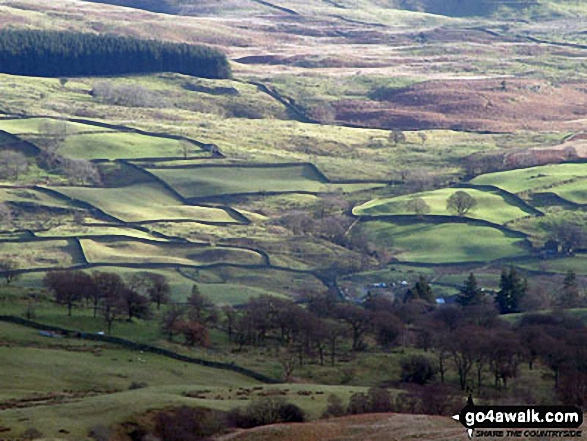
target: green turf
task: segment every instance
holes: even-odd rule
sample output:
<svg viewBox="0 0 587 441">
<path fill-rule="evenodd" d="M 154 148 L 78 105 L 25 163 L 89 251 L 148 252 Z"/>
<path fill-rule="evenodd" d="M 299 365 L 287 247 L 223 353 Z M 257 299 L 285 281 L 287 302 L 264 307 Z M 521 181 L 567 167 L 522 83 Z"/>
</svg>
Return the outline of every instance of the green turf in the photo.
<svg viewBox="0 0 587 441">
<path fill-rule="evenodd" d="M 179 169 L 150 169 L 149 171 L 164 180 L 186 198 L 213 196 L 226 194 L 271 191 L 320 191 L 326 188 L 324 180 L 309 166 L 295 166 L 284 168 L 230 167 L 202 167 Z"/>
<path fill-rule="evenodd" d="M 218 196 L 229 194 L 268 192 L 323 192 L 340 188 L 347 191 L 352 191 L 377 186 L 370 184 L 341 185 L 337 184 L 329 185 L 325 179 L 311 167 L 307 165 L 285 167 L 240 167 L 236 166 L 180 168 L 176 169 L 154 168 L 148 170 L 170 185 L 184 197 L 191 198 Z"/>
<path fill-rule="evenodd" d="M 509 171 L 492 173 L 479 176 L 471 181 L 473 184 L 484 185 L 493 185 L 513 193 L 517 193 L 542 189 L 546 191 L 549 188 L 563 182 L 581 177 L 587 177 L 587 165 L 570 163 L 571 164 L 560 164 L 541 166 Z"/>
<path fill-rule="evenodd" d="M 400 225 L 395 223 L 378 221 L 366 222 L 363 229 L 374 242 L 395 250 L 395 257 L 401 260 L 424 263 L 472 262 L 485 261 L 522 256 L 527 253 L 519 246 L 524 242 L 520 239 L 508 236 L 496 228 L 463 224 L 437 224 L 417 223 Z"/>
<path fill-rule="evenodd" d="M 288 400 L 302 407 L 312 419 L 319 417 L 325 408 L 328 396 L 334 392 L 346 402 L 352 393 L 366 390 L 361 387 L 304 384 L 260 385 L 249 378 L 230 371 L 214 369 L 178 361 L 148 353 L 127 350 L 104 344 L 73 339 L 53 339 L 39 336 L 36 330 L 0 322 L 0 335 L 3 342 L 9 343 L 11 347 L 0 347 L 0 358 L 3 368 L 0 372 L 0 381 L 4 386 L 0 394 L 0 400 L 18 398 L 45 397 L 50 405 L 34 406 L 30 404 L 19 409 L 8 409 L 1 412 L 2 424 L 12 429 L 10 436 L 17 435 L 27 428 L 35 427 L 51 439 L 85 439 L 90 429 L 98 425 L 108 426 L 128 420 L 131 416 L 148 410 L 183 404 L 208 407 L 226 411 L 234 407 L 243 405 L 269 391 L 276 390 Z M 143 383 L 144 388 L 129 390 L 131 383 Z M 198 393 L 200 398 L 186 398 L 185 393 Z M 73 397 L 71 393 L 91 393 L 89 395 Z"/>
<path fill-rule="evenodd" d="M 223 286 L 228 283 L 236 284 L 244 289 L 248 292 L 256 292 L 260 294 L 282 295 L 289 296 L 299 291 L 319 291 L 324 289 L 324 285 L 315 277 L 309 274 L 297 273 L 270 268 L 256 269 L 248 269 L 229 267 L 216 268 L 203 270 L 185 270 L 184 272 L 194 279 L 199 284 L 209 287 L 210 290 L 221 291 Z"/>
<path fill-rule="evenodd" d="M 132 222 L 159 220 L 185 220 L 223 222 L 227 223 L 236 222 L 226 211 L 222 209 L 185 205 L 160 185 L 155 183 L 143 183 L 121 188 L 58 187 L 52 188 L 70 197 L 86 202 L 123 221 Z"/>
<path fill-rule="evenodd" d="M 235 248 L 213 247 L 208 246 L 163 244 L 158 245 L 136 241 L 123 241 L 103 242 L 82 238 L 81 243 L 88 261 L 95 263 L 121 264 L 126 263 L 164 263 L 202 266 L 217 263 L 250 264 L 262 264 L 263 260 L 260 255 L 254 252 Z"/>
<path fill-rule="evenodd" d="M 569 271 L 573 271 L 579 275 L 587 276 L 587 254 L 578 254 L 571 257 L 544 259 L 537 259 L 518 264 L 520 267 L 538 271 L 554 272 L 563 274 Z"/>
<path fill-rule="evenodd" d="M 552 188 L 547 191 L 554 193 L 560 197 L 571 202 L 584 205 L 587 204 L 587 179 L 580 179 L 573 182 L 563 184 Z M 586 169 L 587 168 L 587 164 L 585 164 Z"/>
<path fill-rule="evenodd" d="M 118 159 L 155 158 L 174 157 L 183 157 L 182 145 L 189 146 L 188 157 L 199 156 L 209 156 L 209 153 L 193 144 L 170 139 L 125 132 L 111 132 L 113 133 L 83 134 L 68 137 L 61 145 L 59 151 L 64 156 L 91 160 L 96 159 L 107 159 L 111 160 Z"/>
<path fill-rule="evenodd" d="M 483 191 L 472 189 L 466 189 L 450 188 L 392 198 L 375 199 L 353 208 L 353 214 L 360 216 L 370 216 L 404 214 L 415 214 L 406 205 L 409 200 L 416 198 L 422 198 L 430 207 L 430 215 L 455 215 L 446 209 L 446 200 L 457 191 L 464 191 L 476 199 L 478 205 L 465 216 L 485 220 L 490 222 L 502 224 L 529 214 L 515 205 L 509 203 L 501 196 L 497 192 Z"/>
</svg>

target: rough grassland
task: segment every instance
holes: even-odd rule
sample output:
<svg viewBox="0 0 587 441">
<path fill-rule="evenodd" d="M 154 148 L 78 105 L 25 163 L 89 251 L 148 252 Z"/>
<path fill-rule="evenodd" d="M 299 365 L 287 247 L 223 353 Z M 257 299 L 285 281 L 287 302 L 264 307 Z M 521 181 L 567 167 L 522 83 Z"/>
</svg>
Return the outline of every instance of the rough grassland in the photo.
<svg viewBox="0 0 587 441">
<path fill-rule="evenodd" d="M 572 257 L 561 258 L 544 260 L 542 259 L 520 264 L 521 267 L 537 271 L 542 271 L 555 272 L 563 274 L 569 271 L 573 271 L 578 275 L 587 276 L 587 255 L 583 254 L 578 254 Z"/>
<path fill-rule="evenodd" d="M 316 418 L 324 411 L 329 393 L 336 393 L 346 403 L 352 393 L 365 390 L 361 387 L 290 384 L 270 386 L 259 385 L 249 378 L 229 371 L 214 369 L 172 360 L 152 354 L 129 351 L 112 346 L 72 339 L 49 339 L 38 335 L 37 331 L 0 322 L 0 336 L 11 347 L 0 347 L 0 358 L 3 368 L 0 372 L 0 380 L 5 387 L 0 393 L 0 400 L 37 396 L 37 401 L 29 402 L 19 409 L 11 408 L 0 411 L 3 426 L 11 427 L 10 435 L 15 435 L 30 427 L 38 428 L 49 438 L 63 438 L 63 430 L 68 432 L 67 439 L 84 439 L 92 427 L 126 421 L 131 416 L 151 409 L 183 404 L 208 407 L 225 411 L 235 406 L 245 405 L 251 399 L 271 390 L 279 390 L 290 401 L 302 407 L 310 418 Z M 132 382 L 145 384 L 143 388 L 128 390 Z M 202 398 L 188 398 L 183 395 L 189 392 L 197 392 Z"/>
<path fill-rule="evenodd" d="M 119 219 L 128 222 L 136 222 L 158 220 L 170 220 L 187 219 L 195 221 L 229 222 L 236 222 L 226 211 L 222 209 L 185 205 L 161 186 L 155 183 L 146 183 L 120 188 L 59 187 L 53 189 L 70 197 L 84 201 Z"/>
<path fill-rule="evenodd" d="M 501 196 L 495 192 L 483 191 L 472 189 L 464 189 L 452 188 L 412 194 L 394 198 L 375 199 L 353 208 L 353 214 L 360 216 L 370 216 L 404 214 L 414 214 L 413 211 L 408 210 L 407 203 L 414 198 L 422 198 L 431 208 L 430 215 L 455 215 L 446 209 L 446 200 L 457 191 L 464 191 L 474 197 L 477 201 L 477 206 L 467 214 L 467 217 L 486 220 L 490 222 L 501 224 L 528 215 L 525 211 L 514 205 L 510 204 Z"/>
<path fill-rule="evenodd" d="M 55 124 L 57 120 L 44 118 L 32 118 L 28 119 L 0 119 L 0 129 L 16 135 L 31 134 L 37 135 L 42 133 L 41 127 L 44 123 Z M 107 128 L 98 127 L 85 124 L 69 122 L 59 122 L 60 125 L 64 125 L 67 134 L 77 134 L 89 132 L 94 132 L 98 131 L 103 132 L 110 132 L 111 130 Z"/>
<path fill-rule="evenodd" d="M 464 224 L 432 224 L 418 223 L 403 225 L 386 222 L 374 221 L 365 223 L 364 229 L 374 242 L 397 250 L 397 257 L 401 260 L 423 263 L 472 262 L 488 261 L 525 255 L 524 250 L 519 246 L 524 242 L 518 238 L 508 237 L 505 233 L 490 227 L 475 226 Z"/>
<path fill-rule="evenodd" d="M 221 439 L 240 441 L 336 441 L 340 440 L 351 441 L 379 441 L 421 439 L 441 441 L 452 441 L 466 437 L 464 430 L 459 424 L 446 417 L 397 414 L 372 414 L 346 417 L 302 424 L 282 424 L 257 428 L 245 431 L 235 436 L 227 436 Z"/>
<path fill-rule="evenodd" d="M 492 173 L 479 176 L 471 181 L 473 184 L 482 185 L 493 185 L 513 193 L 518 193 L 526 191 L 534 191 L 540 189 L 545 189 L 556 184 L 565 181 L 582 177 L 587 177 L 587 164 L 556 164 L 509 171 Z"/>
<path fill-rule="evenodd" d="M 7 258 L 15 260 L 19 265 L 20 268 L 68 267 L 75 264 L 82 263 L 81 257 L 77 248 L 70 242 L 66 240 L 53 240 L 51 241 L 21 243 L 17 242 L 7 243 L 0 243 L 0 259 Z"/>
</svg>

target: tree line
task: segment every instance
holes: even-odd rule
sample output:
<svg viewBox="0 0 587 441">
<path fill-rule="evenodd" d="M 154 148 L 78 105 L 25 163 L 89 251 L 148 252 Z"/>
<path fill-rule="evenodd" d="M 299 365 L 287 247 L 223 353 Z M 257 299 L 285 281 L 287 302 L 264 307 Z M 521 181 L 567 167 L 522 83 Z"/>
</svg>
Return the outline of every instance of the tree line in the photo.
<svg viewBox="0 0 587 441">
<path fill-rule="evenodd" d="M 216 49 L 199 45 L 179 44 L 110 35 L 98 35 L 72 32 L 4 29 L 0 33 L 0 72 L 19 75 L 50 77 L 73 76 L 115 75 L 137 73 L 172 72 L 208 78 L 223 79 L 231 77 L 231 70 L 225 55 Z"/>
<path fill-rule="evenodd" d="M 296 370 L 308 366 L 335 366 L 365 351 L 400 351 L 400 376 L 391 380 L 406 390 L 407 395 L 397 402 L 392 402 L 390 409 L 434 413 L 436 409 L 445 409 L 438 400 L 432 401 L 431 395 L 443 396 L 445 401 L 465 391 L 488 395 L 510 390 L 510 383 L 518 377 L 521 363 L 526 363 L 530 371 L 539 363 L 542 369 L 550 372 L 553 388 L 562 403 L 587 404 L 587 354 L 584 343 L 587 339 L 587 327 L 579 320 L 566 315 L 562 309 L 550 314 L 526 314 L 517 321 L 503 320 L 499 315 L 520 311 L 519 301 L 526 295 L 527 283 L 514 267 L 502 271 L 499 292 L 489 294 L 480 289 L 472 272 L 463 282 L 455 304 L 437 306 L 431 286 L 423 275 L 394 300 L 385 296 L 369 294 L 360 303 L 343 300 L 334 289 L 319 293 L 307 293 L 300 303 L 267 295 L 251 298 L 239 307 L 215 305 L 194 283 L 191 295 L 184 303 L 169 304 L 169 285 L 163 276 L 146 272 L 136 273 L 124 280 L 118 274 L 102 272 L 56 271 L 48 273 L 43 282 L 53 293 L 57 302 L 66 306 L 70 312 L 73 307 L 84 304 L 101 313 L 109 328 L 115 320 L 151 317 L 149 301 L 158 308 L 167 303 L 159 315 L 161 331 L 170 341 L 191 346 L 209 347 L 211 329 L 224 332 L 235 352 L 244 351 L 245 347 L 264 348 L 282 367 L 284 380 L 288 380 Z M 569 271 L 562 284 L 560 298 L 562 307 L 578 306 L 579 288 L 575 274 Z M 351 402 L 345 413 L 359 413 L 383 406 L 369 407 L 367 397 L 360 395 Z M 529 401 L 538 400 L 533 391 L 519 386 L 515 394 L 526 394 Z"/>
</svg>

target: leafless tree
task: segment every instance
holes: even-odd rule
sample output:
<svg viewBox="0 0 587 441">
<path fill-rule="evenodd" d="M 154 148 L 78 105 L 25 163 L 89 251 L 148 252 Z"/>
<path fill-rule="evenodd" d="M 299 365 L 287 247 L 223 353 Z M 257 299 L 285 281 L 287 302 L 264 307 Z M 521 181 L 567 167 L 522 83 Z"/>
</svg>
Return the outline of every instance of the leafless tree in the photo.
<svg viewBox="0 0 587 441">
<path fill-rule="evenodd" d="M 100 173 L 94 163 L 84 159 L 69 159 L 69 158 L 62 161 L 61 169 L 68 178 L 71 184 L 78 185 L 85 185 L 92 184 L 97 185 L 101 183 Z"/>
<path fill-rule="evenodd" d="M 396 145 L 398 144 L 405 143 L 407 139 L 403 131 L 399 130 L 393 130 L 390 135 L 388 139 Z"/>
<path fill-rule="evenodd" d="M 66 121 L 54 120 L 44 120 L 39 125 L 39 135 L 35 143 L 41 150 L 40 158 L 40 163 L 44 166 L 51 169 L 55 168 L 60 165 L 63 159 L 58 153 L 58 150 L 68 135 L 68 125 Z"/>
<path fill-rule="evenodd" d="M 5 150 L 0 153 L 0 178 L 18 179 L 20 175 L 28 170 L 28 161 L 25 155 L 19 152 L 12 150 Z"/>
<path fill-rule="evenodd" d="M 189 141 L 185 140 L 181 140 L 179 143 L 179 150 L 183 157 L 183 158 L 187 160 L 191 151 L 192 151 L 193 146 Z"/>
<path fill-rule="evenodd" d="M 18 272 L 19 265 L 18 261 L 11 258 L 5 258 L 0 261 L 0 275 L 5 279 L 7 284 L 9 284 L 20 276 Z"/>
<path fill-rule="evenodd" d="M 13 217 L 13 214 L 11 208 L 5 203 L 0 203 L 0 225 L 12 226 Z"/>
<path fill-rule="evenodd" d="M 422 197 L 415 197 L 406 202 L 406 208 L 408 211 L 413 212 L 419 216 L 423 216 L 431 211 L 431 208 Z"/>
<path fill-rule="evenodd" d="M 418 132 L 418 136 L 423 144 L 425 144 L 428 138 L 425 132 Z"/>
<path fill-rule="evenodd" d="M 90 94 L 97 100 L 103 103 L 107 104 L 130 107 L 163 107 L 167 106 L 167 101 L 155 93 L 138 84 L 122 84 L 118 85 L 108 81 L 102 81 L 95 84 Z"/>
</svg>

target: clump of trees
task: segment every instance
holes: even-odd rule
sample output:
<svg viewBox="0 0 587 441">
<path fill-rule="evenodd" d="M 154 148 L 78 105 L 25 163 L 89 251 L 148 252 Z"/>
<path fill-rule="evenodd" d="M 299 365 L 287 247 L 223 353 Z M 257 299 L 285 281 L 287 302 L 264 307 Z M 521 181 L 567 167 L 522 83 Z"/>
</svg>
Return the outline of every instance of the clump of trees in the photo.
<svg viewBox="0 0 587 441">
<path fill-rule="evenodd" d="M 68 135 L 68 125 L 67 121 L 53 120 L 42 121 L 39 127 L 39 134 L 38 138 L 35 142 L 40 150 L 37 161 L 40 166 L 51 172 L 56 172 L 61 174 L 68 178 L 69 182 L 73 185 L 97 185 L 101 184 L 102 179 L 99 171 L 96 165 L 89 161 L 84 159 L 66 158 L 59 153 L 59 149 Z"/>
<path fill-rule="evenodd" d="M 20 152 L 12 150 L 4 150 L 0 152 L 0 179 L 18 180 L 20 176 L 28 171 L 29 165 L 27 157 Z"/>
<path fill-rule="evenodd" d="M 74 271 L 69 270 L 61 271 L 49 271 L 43 279 L 43 283 L 54 296 L 56 303 L 61 304 L 67 307 L 69 316 L 72 316 L 72 308 L 84 305 L 94 308 L 94 318 L 101 311 L 110 332 L 114 321 L 125 316 L 129 322 L 136 318 L 148 318 L 150 314 L 149 305 L 150 300 L 160 305 L 167 302 L 169 293 L 169 284 L 161 283 L 157 274 L 145 273 L 140 273 L 126 280 L 116 273 L 100 272 L 87 273 L 78 270 Z"/>
<path fill-rule="evenodd" d="M 282 423 L 305 422 L 305 413 L 297 406 L 288 402 L 282 397 L 277 397 L 267 396 L 252 401 L 249 405 L 244 408 L 235 408 L 230 411 L 228 417 L 229 421 L 234 427 L 243 428 L 251 428 L 271 424 Z"/>
<path fill-rule="evenodd" d="M 93 87 L 91 93 L 92 97 L 101 103 L 120 106 L 133 107 L 166 107 L 168 103 L 166 99 L 138 84 L 116 84 L 110 81 L 99 81 Z"/>
<path fill-rule="evenodd" d="M 0 226 L 4 227 L 8 227 L 12 225 L 13 219 L 13 213 L 11 208 L 8 204 L 4 203 L 0 203 Z"/>
<path fill-rule="evenodd" d="M 500 280 L 500 289 L 496 295 L 496 302 L 501 314 L 506 314 L 520 311 L 520 302 L 527 292 L 528 288 L 527 279 L 523 279 L 514 267 L 510 267 L 510 270 L 503 269 Z"/>
<path fill-rule="evenodd" d="M 548 239 L 557 252 L 572 255 L 578 248 L 587 247 L 587 219 L 579 215 L 574 216 L 563 216 L 550 217 L 540 224 L 547 234 Z"/>
<path fill-rule="evenodd" d="M 51 77 L 114 75 L 136 73 L 172 72 L 208 78 L 217 78 L 222 79 L 231 77 L 230 67 L 224 54 L 217 50 L 204 46 L 168 43 L 154 40 L 143 40 L 127 37 L 71 32 L 3 29 L 0 33 L 0 71 L 8 74 Z"/>
<path fill-rule="evenodd" d="M 19 262 L 15 258 L 9 257 L 4 258 L 0 259 L 0 277 L 4 278 L 7 284 L 9 284 L 20 276 L 20 274 L 18 271 L 20 267 Z"/>
</svg>

